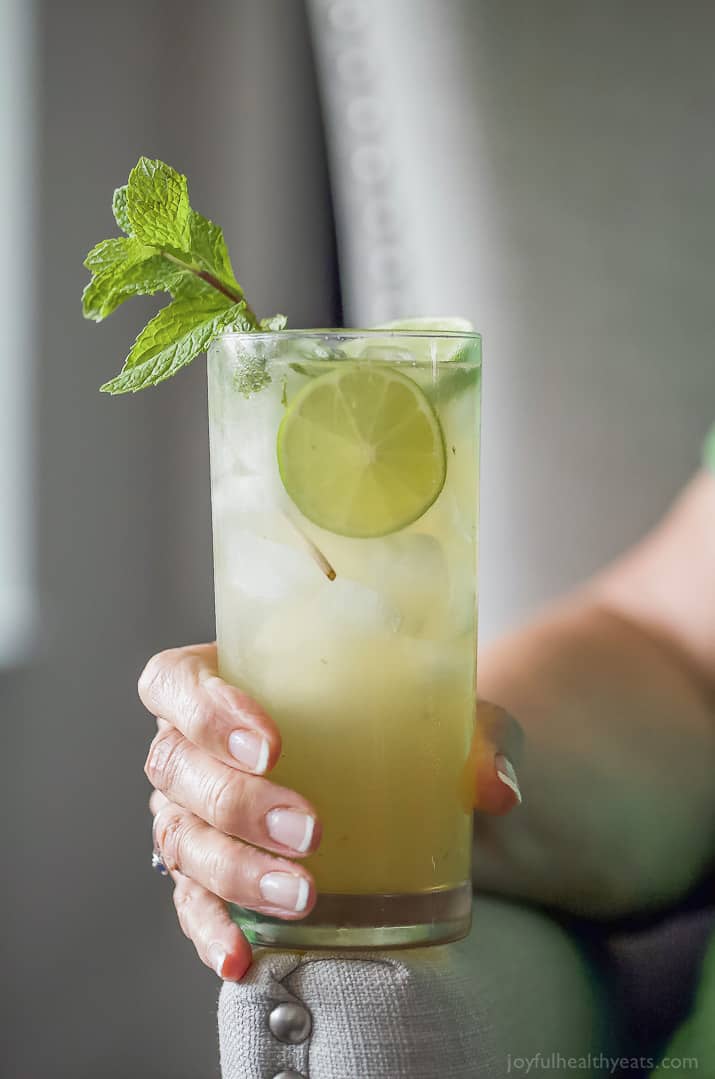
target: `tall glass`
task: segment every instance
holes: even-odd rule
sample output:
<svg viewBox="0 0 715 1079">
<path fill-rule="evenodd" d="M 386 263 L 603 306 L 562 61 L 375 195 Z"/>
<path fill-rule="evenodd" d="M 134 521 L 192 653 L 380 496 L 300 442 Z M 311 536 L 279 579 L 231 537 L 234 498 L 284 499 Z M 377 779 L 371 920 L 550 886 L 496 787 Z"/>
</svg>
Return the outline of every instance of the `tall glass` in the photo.
<svg viewBox="0 0 715 1079">
<path fill-rule="evenodd" d="M 480 336 L 410 332 L 309 330 L 226 335 L 210 347 L 208 361 L 217 640 L 221 676 L 251 694 L 278 723 L 284 749 L 270 779 L 300 792 L 317 807 L 323 826 L 322 845 L 303 863 L 315 874 L 318 904 L 304 921 L 283 921 L 238 907 L 232 913 L 252 943 L 290 948 L 411 946 L 459 939 L 469 932 L 471 916 L 471 861 L 474 767 L 479 426 L 481 347 Z M 387 387 L 394 378 L 410 408 L 412 397 L 439 435 L 433 450 L 445 467 L 441 489 L 417 519 L 386 534 L 371 535 L 371 521 L 351 525 L 352 536 L 321 526 L 303 512 L 284 485 L 286 470 L 277 450 L 282 421 L 308 385 L 331 388 L 347 372 Z M 443 465 L 415 457 L 414 447 L 404 451 L 408 469 Z M 396 413 L 392 448 L 406 425 Z"/>
</svg>

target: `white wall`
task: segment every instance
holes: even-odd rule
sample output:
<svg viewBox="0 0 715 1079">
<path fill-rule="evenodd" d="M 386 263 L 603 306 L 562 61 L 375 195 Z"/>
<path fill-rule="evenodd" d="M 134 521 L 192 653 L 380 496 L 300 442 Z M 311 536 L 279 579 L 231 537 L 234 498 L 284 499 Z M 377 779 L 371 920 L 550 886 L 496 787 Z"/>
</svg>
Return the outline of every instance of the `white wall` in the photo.
<svg viewBox="0 0 715 1079">
<path fill-rule="evenodd" d="M 472 317 L 485 339 L 483 455 L 481 626 L 486 639 L 601 565 L 654 521 L 697 464 L 700 445 L 715 411 L 715 213 L 715 142 L 711 135 L 715 100 L 715 6 L 703 3 L 642 0 L 575 3 L 570 0 L 312 0 L 313 30 L 318 43 L 335 177 L 341 185 L 337 206 L 347 320 L 356 325 L 412 314 L 461 313 Z"/>
</svg>

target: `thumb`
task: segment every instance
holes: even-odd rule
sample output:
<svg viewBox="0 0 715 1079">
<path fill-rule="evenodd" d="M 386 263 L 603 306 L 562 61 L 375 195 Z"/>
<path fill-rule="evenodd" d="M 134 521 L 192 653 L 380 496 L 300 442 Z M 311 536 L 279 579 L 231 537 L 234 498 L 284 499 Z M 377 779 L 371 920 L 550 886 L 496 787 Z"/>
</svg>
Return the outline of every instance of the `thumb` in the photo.
<svg viewBox="0 0 715 1079">
<path fill-rule="evenodd" d="M 505 814 L 521 803 L 522 799 L 516 772 L 521 755 L 523 740 L 523 732 L 517 721 L 500 706 L 481 700 L 477 703 L 477 713 L 473 751 L 476 796 L 474 806 L 477 810 L 496 815 Z"/>
</svg>

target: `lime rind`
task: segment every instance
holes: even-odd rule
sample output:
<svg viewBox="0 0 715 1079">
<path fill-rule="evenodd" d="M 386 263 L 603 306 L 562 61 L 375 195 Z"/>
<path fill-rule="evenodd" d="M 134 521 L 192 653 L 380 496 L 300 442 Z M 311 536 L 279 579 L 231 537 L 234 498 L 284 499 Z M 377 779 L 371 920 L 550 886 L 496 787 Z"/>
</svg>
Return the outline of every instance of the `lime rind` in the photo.
<svg viewBox="0 0 715 1079">
<path fill-rule="evenodd" d="M 389 321 L 374 328 L 395 331 L 410 331 L 428 334 L 451 333 L 461 335 L 475 334 L 474 325 L 470 320 L 460 316 L 427 316 Z"/>
</svg>

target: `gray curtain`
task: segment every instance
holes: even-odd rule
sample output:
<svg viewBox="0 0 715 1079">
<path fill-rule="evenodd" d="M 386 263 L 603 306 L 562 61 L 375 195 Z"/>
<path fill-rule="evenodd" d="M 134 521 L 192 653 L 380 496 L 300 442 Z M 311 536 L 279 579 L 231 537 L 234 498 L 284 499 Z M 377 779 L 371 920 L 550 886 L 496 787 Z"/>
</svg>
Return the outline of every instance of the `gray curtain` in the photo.
<svg viewBox="0 0 715 1079">
<path fill-rule="evenodd" d="M 81 261 L 91 244 L 113 232 L 110 197 L 141 152 L 164 158 L 188 173 L 193 204 L 223 224 L 241 281 L 260 312 L 285 311 L 295 325 L 340 321 L 323 144 L 304 10 L 289 0 L 216 0 L 200 5 L 183 0 L 129 0 L 119 6 L 83 0 L 44 1 L 35 6 L 37 195 L 37 276 L 31 285 L 37 354 L 16 355 L 16 365 L 35 364 L 36 388 L 32 429 L 37 459 L 35 521 L 41 626 L 22 667 L 0 675 L 4 819 L 11 826 L 1 889 L 9 921 L 3 970 L 3 1077 L 10 1079 L 194 1079 L 218 1074 L 217 979 L 201 966 L 177 927 L 168 886 L 151 872 L 147 784 L 141 770 L 152 727 L 134 692 L 144 659 L 162 647 L 213 636 L 205 378 L 202 361 L 160 391 L 111 401 L 96 389 L 119 365 L 153 301 L 132 301 L 100 327 L 82 321 L 79 299 L 86 277 Z"/>
<path fill-rule="evenodd" d="M 715 143 L 711 136 L 715 91 L 715 6 L 692 0 L 676 5 L 663 0 L 581 2 L 566 0 L 309 0 L 328 124 L 347 321 L 358 325 L 407 315 L 457 313 L 469 315 L 485 336 L 481 543 L 480 634 L 484 641 L 602 565 L 653 523 L 698 464 L 701 443 L 715 414 L 715 380 L 712 252 L 715 248 Z"/>
</svg>

